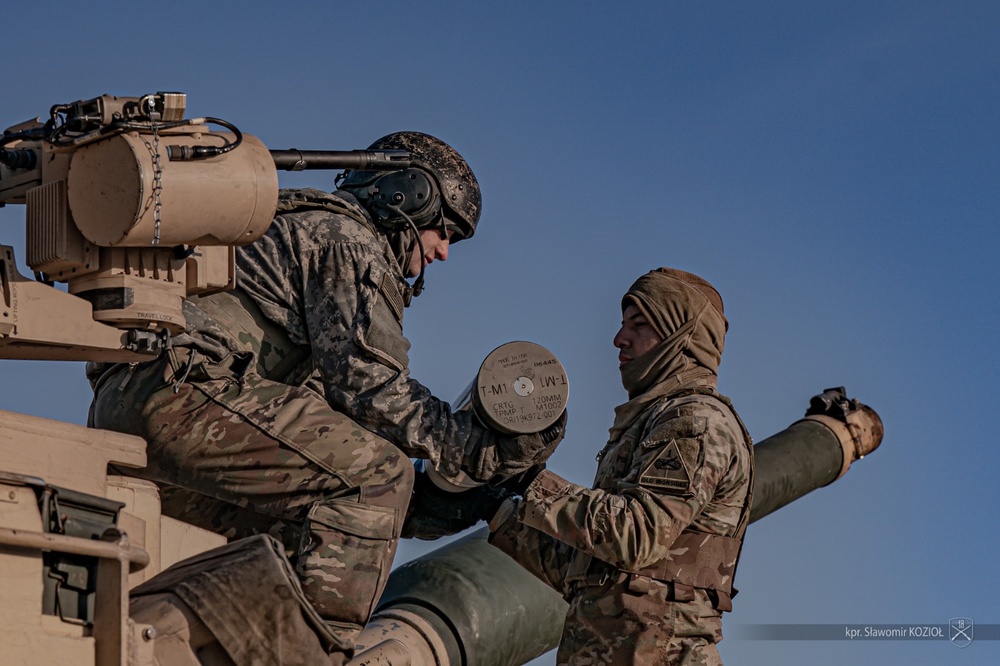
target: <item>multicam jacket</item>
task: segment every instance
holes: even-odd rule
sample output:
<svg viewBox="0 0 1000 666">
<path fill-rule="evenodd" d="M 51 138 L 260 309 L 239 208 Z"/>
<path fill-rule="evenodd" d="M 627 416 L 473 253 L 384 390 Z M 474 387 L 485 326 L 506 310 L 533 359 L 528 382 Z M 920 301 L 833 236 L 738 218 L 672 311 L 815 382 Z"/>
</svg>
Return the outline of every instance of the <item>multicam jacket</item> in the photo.
<svg viewBox="0 0 1000 666">
<path fill-rule="evenodd" d="M 175 345 L 193 348 L 217 361 L 231 354 L 254 352 L 257 372 L 268 379 L 296 385 L 313 374 L 330 405 L 365 427 L 394 442 L 412 457 L 427 458 L 454 473 L 462 461 L 462 446 L 442 447 L 442 443 L 467 441 L 471 427 L 466 418 L 452 413 L 448 404 L 432 396 L 428 389 L 410 377 L 408 366 L 409 343 L 402 333 L 403 310 L 408 288 L 385 235 L 376 230 L 367 213 L 350 194 L 309 189 L 282 191 L 276 218 L 262 239 L 237 250 L 238 284 L 236 291 L 184 302 L 189 331 L 173 340 Z"/>
<path fill-rule="evenodd" d="M 748 521 L 753 467 L 750 439 L 728 401 L 707 388 L 695 393 L 674 394 L 656 402 L 618 439 L 609 443 L 601 453 L 593 490 L 570 483 L 544 470 L 528 489 L 516 515 L 504 520 L 490 540 L 517 560 L 526 569 L 562 593 L 570 603 L 558 659 L 559 663 L 681 663 L 718 663 L 714 644 L 721 640 L 720 610 L 728 610 L 736 557 Z M 705 543 L 715 555 L 698 554 Z M 712 571 L 702 570 L 710 559 Z"/>
</svg>

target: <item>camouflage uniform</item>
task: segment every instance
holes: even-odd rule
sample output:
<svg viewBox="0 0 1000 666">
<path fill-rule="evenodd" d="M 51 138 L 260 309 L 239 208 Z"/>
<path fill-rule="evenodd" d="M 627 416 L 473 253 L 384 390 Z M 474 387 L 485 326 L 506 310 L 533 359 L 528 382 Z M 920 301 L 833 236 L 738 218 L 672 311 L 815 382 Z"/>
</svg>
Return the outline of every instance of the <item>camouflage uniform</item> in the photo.
<svg viewBox="0 0 1000 666">
<path fill-rule="evenodd" d="M 599 464 L 593 489 L 572 484 L 549 471 L 542 471 L 527 488 L 521 501 L 506 506 L 491 522 L 491 542 L 517 560 L 526 569 L 564 595 L 570 604 L 557 657 L 559 664 L 720 664 L 716 643 L 721 640 L 721 611 L 730 610 L 733 576 L 749 514 L 752 483 L 752 450 L 750 438 L 728 400 L 715 392 L 715 375 L 688 370 L 669 377 L 682 378 L 640 404 L 643 409 L 625 419 L 598 456 Z"/>
<path fill-rule="evenodd" d="M 407 285 L 388 240 L 350 194 L 303 190 L 282 192 L 277 217 L 263 238 L 237 251 L 237 290 L 185 302 L 188 329 L 163 358 L 143 364 L 88 367 L 95 390 L 90 425 L 144 436 L 149 445 L 147 469 L 123 471 L 153 480 L 163 487 L 164 512 L 235 538 L 266 531 L 280 539 L 292 557 L 307 597 L 334 629 L 344 655 L 350 655 L 356 633 L 368 619 L 389 571 L 411 493 L 414 471 L 408 457 L 424 458 L 448 475 L 463 470 L 480 480 L 522 471 L 545 447 L 538 437 L 503 437 L 474 424 L 469 413 L 456 413 L 408 375 L 408 344 L 401 327 Z"/>
</svg>

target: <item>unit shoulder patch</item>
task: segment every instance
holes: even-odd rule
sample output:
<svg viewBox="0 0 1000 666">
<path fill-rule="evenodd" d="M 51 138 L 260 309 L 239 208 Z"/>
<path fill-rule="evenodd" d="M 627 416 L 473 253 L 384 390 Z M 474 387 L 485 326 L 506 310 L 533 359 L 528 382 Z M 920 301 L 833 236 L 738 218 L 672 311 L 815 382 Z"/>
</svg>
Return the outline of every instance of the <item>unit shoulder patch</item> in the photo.
<svg viewBox="0 0 1000 666">
<path fill-rule="evenodd" d="M 675 439 L 669 441 L 648 463 L 639 476 L 639 484 L 648 488 L 673 494 L 685 494 L 692 493 L 700 441 L 690 439 Z"/>
</svg>

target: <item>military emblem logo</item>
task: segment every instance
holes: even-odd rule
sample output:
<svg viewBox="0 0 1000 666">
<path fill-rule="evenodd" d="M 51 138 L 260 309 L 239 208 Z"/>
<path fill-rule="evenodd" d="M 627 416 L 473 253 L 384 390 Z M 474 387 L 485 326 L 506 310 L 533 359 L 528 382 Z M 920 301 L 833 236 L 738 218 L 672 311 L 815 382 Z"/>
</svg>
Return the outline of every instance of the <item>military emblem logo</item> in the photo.
<svg viewBox="0 0 1000 666">
<path fill-rule="evenodd" d="M 640 476 L 639 485 L 673 491 L 684 492 L 689 489 L 691 482 L 691 475 L 679 451 L 677 441 L 670 441 L 646 467 Z"/>
<path fill-rule="evenodd" d="M 972 642 L 973 638 L 974 623 L 971 618 L 952 618 L 949 622 L 949 640 L 958 647 L 966 647 Z"/>
</svg>

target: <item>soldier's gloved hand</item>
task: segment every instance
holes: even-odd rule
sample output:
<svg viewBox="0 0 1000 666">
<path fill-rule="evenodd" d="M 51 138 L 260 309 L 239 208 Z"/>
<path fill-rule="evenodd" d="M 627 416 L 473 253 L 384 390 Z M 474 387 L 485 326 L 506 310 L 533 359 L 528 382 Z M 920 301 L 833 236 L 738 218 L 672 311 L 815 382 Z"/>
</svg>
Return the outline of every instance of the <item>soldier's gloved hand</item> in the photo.
<svg viewBox="0 0 1000 666">
<path fill-rule="evenodd" d="M 545 463 L 534 466 L 523 472 L 496 484 L 496 488 L 503 491 L 509 496 L 525 496 L 528 488 L 535 479 L 546 467 Z"/>
<path fill-rule="evenodd" d="M 426 472 L 417 471 L 413 492 L 404 523 L 401 536 L 405 538 L 414 538 L 430 540 L 458 533 L 474 525 L 479 521 L 491 519 L 510 492 L 502 488 L 485 485 L 463 492 L 450 492 L 443 490 L 433 483 Z"/>
<path fill-rule="evenodd" d="M 550 446 L 550 451 L 549 456 L 556 446 L 562 441 L 565 435 L 566 426 L 568 421 L 568 413 L 565 409 L 555 422 L 540 433 L 543 441 Z"/>
<path fill-rule="evenodd" d="M 564 436 L 567 417 L 565 411 L 554 424 L 540 433 L 533 433 L 518 435 L 508 435 L 476 424 L 466 446 L 463 462 L 463 469 L 475 480 L 488 483 L 499 477 L 509 478 L 526 471 L 531 467 L 545 463 Z"/>
</svg>

